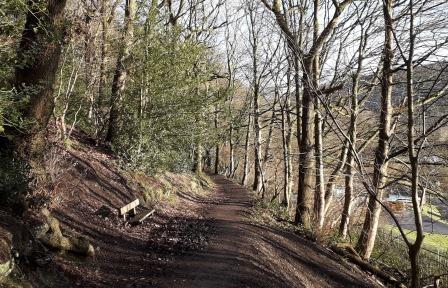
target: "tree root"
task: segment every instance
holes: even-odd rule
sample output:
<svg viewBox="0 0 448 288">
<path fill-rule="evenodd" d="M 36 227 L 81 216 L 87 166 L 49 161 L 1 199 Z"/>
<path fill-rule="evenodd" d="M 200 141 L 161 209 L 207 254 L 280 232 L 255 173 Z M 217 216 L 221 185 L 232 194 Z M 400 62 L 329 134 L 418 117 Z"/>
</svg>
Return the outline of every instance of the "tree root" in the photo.
<svg viewBox="0 0 448 288">
<path fill-rule="evenodd" d="M 63 235 L 60 229 L 60 225 L 58 220 L 52 216 L 48 210 L 44 208 L 41 212 L 45 220 L 45 222 L 34 230 L 35 237 L 43 243 L 48 246 L 58 250 L 68 251 L 76 253 L 85 256 L 94 256 L 94 249 L 87 239 L 83 237 L 68 237 Z"/>
</svg>

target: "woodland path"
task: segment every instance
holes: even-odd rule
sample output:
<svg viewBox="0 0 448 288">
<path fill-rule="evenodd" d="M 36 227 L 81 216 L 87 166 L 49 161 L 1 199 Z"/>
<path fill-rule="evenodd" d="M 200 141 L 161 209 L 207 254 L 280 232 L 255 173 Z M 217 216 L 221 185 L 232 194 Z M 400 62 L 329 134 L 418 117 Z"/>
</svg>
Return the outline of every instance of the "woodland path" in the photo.
<svg viewBox="0 0 448 288">
<path fill-rule="evenodd" d="M 247 190 L 222 176 L 213 176 L 217 187 L 215 199 L 200 202 L 206 206 L 206 218 L 210 219 L 214 232 L 207 247 L 201 251 L 192 251 L 177 258 L 174 265 L 167 269 L 155 284 L 161 287 L 252 287 L 376 287 L 367 275 L 343 261 L 329 251 L 293 233 L 255 223 L 248 218 L 250 212 L 251 202 Z"/>
</svg>

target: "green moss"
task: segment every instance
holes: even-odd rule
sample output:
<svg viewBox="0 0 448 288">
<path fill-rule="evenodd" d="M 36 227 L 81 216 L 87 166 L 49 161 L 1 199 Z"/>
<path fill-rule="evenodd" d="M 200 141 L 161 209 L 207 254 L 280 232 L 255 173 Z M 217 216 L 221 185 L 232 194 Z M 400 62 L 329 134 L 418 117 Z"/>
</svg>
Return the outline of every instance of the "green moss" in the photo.
<svg viewBox="0 0 448 288">
<path fill-rule="evenodd" d="M 73 141 L 72 141 L 68 138 L 67 137 L 64 141 L 64 145 L 66 149 L 71 149 L 73 146 Z"/>
</svg>

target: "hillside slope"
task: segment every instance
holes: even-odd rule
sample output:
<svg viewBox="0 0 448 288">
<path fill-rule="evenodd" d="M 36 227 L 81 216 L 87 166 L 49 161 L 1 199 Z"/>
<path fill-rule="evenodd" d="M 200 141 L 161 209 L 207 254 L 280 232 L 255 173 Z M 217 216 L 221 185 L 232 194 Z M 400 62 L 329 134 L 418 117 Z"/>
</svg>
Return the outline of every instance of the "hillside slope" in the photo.
<svg viewBox="0 0 448 288">
<path fill-rule="evenodd" d="M 17 278 L 27 279 L 34 287 L 376 287 L 372 280 L 362 272 L 343 262 L 337 256 L 296 234 L 253 222 L 250 216 L 252 203 L 246 189 L 220 176 L 213 177 L 214 184 L 206 177 L 199 177 L 188 174 L 165 173 L 154 177 L 149 177 L 139 173 L 130 173 L 118 168 L 111 153 L 93 146 L 86 137 L 79 135 L 69 148 L 59 148 L 54 167 L 58 172 L 49 207 L 53 214 L 60 222 L 64 234 L 84 236 L 95 247 L 95 257 L 86 258 L 69 253 L 64 253 L 42 248 L 37 255 L 20 255 L 17 261 L 19 268 L 12 274 Z M 141 225 L 131 226 L 119 217 L 117 209 L 138 197 L 144 204 L 139 210 L 157 209 L 155 215 Z M 0 224 L 14 234 L 15 241 L 25 242 L 24 226 L 5 212 Z"/>
</svg>

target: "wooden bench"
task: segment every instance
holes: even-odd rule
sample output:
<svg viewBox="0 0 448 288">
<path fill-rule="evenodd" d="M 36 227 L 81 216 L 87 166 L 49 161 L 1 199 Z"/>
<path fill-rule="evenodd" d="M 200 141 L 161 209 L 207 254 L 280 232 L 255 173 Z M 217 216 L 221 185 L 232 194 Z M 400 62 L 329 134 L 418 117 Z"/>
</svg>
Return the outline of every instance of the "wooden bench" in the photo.
<svg viewBox="0 0 448 288">
<path fill-rule="evenodd" d="M 144 211 L 138 214 L 137 215 L 136 209 L 140 204 L 140 203 L 139 199 L 135 199 L 135 200 L 120 208 L 119 211 L 119 215 L 123 217 L 124 221 L 128 220 L 127 219 L 127 214 L 132 214 L 132 218 L 130 222 L 128 223 L 135 224 L 140 224 L 151 215 L 155 212 L 155 209 L 154 209 L 150 211 Z"/>
</svg>

